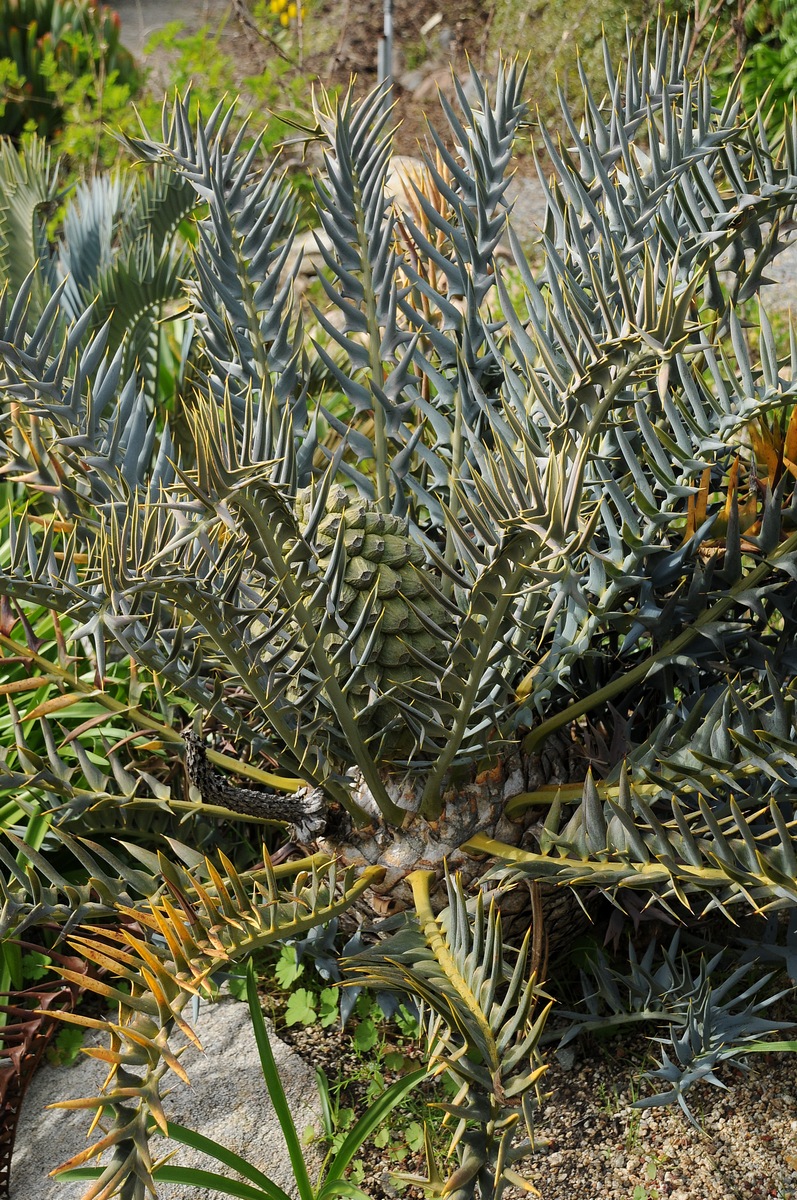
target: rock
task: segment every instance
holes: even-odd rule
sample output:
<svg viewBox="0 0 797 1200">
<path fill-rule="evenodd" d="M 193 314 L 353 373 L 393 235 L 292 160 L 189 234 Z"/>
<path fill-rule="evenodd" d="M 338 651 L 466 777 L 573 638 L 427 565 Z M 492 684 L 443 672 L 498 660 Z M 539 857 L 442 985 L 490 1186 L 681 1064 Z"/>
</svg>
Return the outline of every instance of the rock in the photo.
<svg viewBox="0 0 797 1200">
<path fill-rule="evenodd" d="M 527 249 L 539 238 L 545 223 L 546 207 L 545 194 L 537 176 L 529 177 L 518 174 L 510 181 L 506 194 L 507 202 L 512 205 L 511 224 L 522 245 Z"/>
<path fill-rule="evenodd" d="M 196 1021 L 186 1014 L 203 1045 L 204 1054 L 189 1046 L 181 1060 L 192 1084 L 189 1089 L 176 1079 L 163 1105 L 168 1118 L 210 1137 L 254 1164 L 291 1195 L 296 1194 L 291 1167 L 282 1134 L 267 1091 L 246 1005 L 229 998 L 212 1005 L 202 1004 Z M 20 1118 L 11 1170 L 11 1200 L 80 1200 L 89 1184 L 60 1182 L 47 1177 L 53 1168 L 84 1148 L 91 1114 L 44 1107 L 54 1101 L 96 1094 L 106 1073 L 102 1063 L 83 1055 L 72 1068 L 45 1066 L 38 1071 L 28 1091 Z M 275 1036 L 269 1025 L 272 1048 L 300 1139 L 308 1128 L 320 1129 L 319 1105 L 314 1071 Z M 224 1194 L 212 1190 L 162 1184 L 158 1188 L 159 1200 L 194 1200 L 216 1200 Z M 225 1166 L 177 1144 L 173 1163 L 227 1173 Z M 316 1144 L 304 1148 L 312 1179 L 318 1172 L 322 1157 Z M 152 1140 L 153 1157 L 161 1158 L 172 1145 L 163 1138 Z M 102 1035 L 89 1034 L 85 1045 L 103 1044 Z"/>
<path fill-rule="evenodd" d="M 414 96 L 419 88 L 424 82 L 430 73 L 430 70 L 420 67 L 398 73 L 395 81 L 402 90 L 410 93 Z"/>
</svg>

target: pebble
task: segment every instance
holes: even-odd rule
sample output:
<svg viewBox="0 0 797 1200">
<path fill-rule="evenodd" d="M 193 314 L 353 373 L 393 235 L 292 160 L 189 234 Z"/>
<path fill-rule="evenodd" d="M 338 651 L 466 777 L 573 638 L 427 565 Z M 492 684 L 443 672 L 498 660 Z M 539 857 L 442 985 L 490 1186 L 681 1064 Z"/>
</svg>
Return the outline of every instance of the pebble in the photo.
<svg viewBox="0 0 797 1200">
<path fill-rule="evenodd" d="M 546 1090 L 552 1093 L 539 1118 L 542 1129 L 557 1145 L 557 1153 L 525 1161 L 526 1177 L 546 1200 L 629 1200 L 637 1187 L 664 1200 L 791 1200 L 797 1199 L 797 1159 L 794 1155 L 794 1100 L 797 1093 L 797 1054 L 758 1055 L 747 1075 L 727 1065 L 716 1072 L 728 1091 L 704 1082 L 691 1089 L 687 1100 L 701 1127 L 693 1128 L 677 1106 L 638 1110 L 631 1107 L 633 1098 L 649 1093 L 640 1077 L 649 1047 L 644 1037 L 626 1042 L 627 1053 L 621 1063 L 610 1052 L 602 1055 L 583 1045 L 573 1069 L 564 1073 L 554 1061 L 546 1076 Z M 520 1200 L 520 1191 L 503 1193 L 506 1200 Z"/>
</svg>

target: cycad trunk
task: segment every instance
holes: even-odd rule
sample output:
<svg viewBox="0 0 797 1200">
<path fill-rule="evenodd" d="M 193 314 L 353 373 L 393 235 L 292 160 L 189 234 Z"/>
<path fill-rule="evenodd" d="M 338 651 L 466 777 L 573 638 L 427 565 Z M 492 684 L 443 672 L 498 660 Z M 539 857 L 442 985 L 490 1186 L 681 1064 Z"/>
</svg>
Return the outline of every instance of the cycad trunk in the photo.
<svg viewBox="0 0 797 1200">
<path fill-rule="evenodd" d="M 364 781 L 354 789 L 354 798 L 374 819 L 364 828 L 348 828 L 343 836 L 330 835 L 320 841 L 321 848 L 337 855 L 345 865 L 381 866 L 385 873 L 380 882 L 371 888 L 364 899 L 376 916 L 386 916 L 413 906 L 413 895 L 406 876 L 418 869 L 434 872 L 436 883 L 431 889 L 433 906 L 438 912 L 448 904 L 444 870 L 459 873 L 466 885 L 478 882 L 493 862 L 484 856 L 475 857 L 462 848 L 477 833 L 509 845 L 536 849 L 540 810 L 529 806 L 511 818 L 505 814 L 509 801 L 537 788 L 581 781 L 586 771 L 586 760 L 577 744 L 564 733 L 548 739 L 542 753 L 528 756 L 515 751 L 488 768 L 461 775 L 445 790 L 440 818 L 429 820 L 417 813 L 424 778 L 408 774 L 402 779 L 391 778 L 385 782 L 391 799 L 408 814 L 404 825 L 399 828 L 385 821 Z M 544 912 L 551 942 L 559 938 L 553 926 L 581 910 L 569 889 L 557 890 L 543 885 Z M 514 924 L 527 926 L 532 917 L 529 890 L 520 888 L 510 901 L 503 897 L 502 908 Z"/>
</svg>

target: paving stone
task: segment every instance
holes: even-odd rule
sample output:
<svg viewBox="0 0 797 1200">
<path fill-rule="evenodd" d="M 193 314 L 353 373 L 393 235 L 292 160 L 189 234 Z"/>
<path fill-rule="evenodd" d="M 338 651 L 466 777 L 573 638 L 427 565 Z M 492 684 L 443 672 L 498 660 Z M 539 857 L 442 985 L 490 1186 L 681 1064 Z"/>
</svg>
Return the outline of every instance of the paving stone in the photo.
<svg viewBox="0 0 797 1200">
<path fill-rule="evenodd" d="M 212 1005 L 202 1004 L 195 1022 L 189 1009 L 187 1016 L 203 1044 L 204 1054 L 189 1045 L 181 1060 L 192 1084 L 189 1088 L 177 1079 L 163 1106 L 170 1119 L 215 1140 L 253 1163 L 291 1195 L 296 1194 L 286 1146 L 264 1082 L 247 1006 L 229 998 Z M 54 1101 L 96 1095 L 106 1074 L 103 1064 L 82 1054 L 76 1064 L 69 1068 L 46 1065 L 39 1069 L 28 1091 L 21 1113 L 11 1171 L 11 1200 L 80 1200 L 88 1185 L 48 1179 L 48 1172 L 85 1147 L 90 1113 L 45 1108 Z M 307 1130 L 321 1128 L 314 1070 L 269 1030 L 274 1055 L 300 1137 Z M 215 1200 L 223 1194 L 213 1190 L 163 1184 L 158 1186 L 158 1200 Z M 218 1163 L 179 1145 L 173 1162 L 216 1171 L 227 1171 Z M 306 1149 L 312 1179 L 319 1168 L 321 1156 L 317 1144 Z M 163 1157 L 169 1143 L 157 1137 L 151 1142 L 154 1157 Z M 104 1044 L 99 1035 L 88 1044 Z"/>
</svg>

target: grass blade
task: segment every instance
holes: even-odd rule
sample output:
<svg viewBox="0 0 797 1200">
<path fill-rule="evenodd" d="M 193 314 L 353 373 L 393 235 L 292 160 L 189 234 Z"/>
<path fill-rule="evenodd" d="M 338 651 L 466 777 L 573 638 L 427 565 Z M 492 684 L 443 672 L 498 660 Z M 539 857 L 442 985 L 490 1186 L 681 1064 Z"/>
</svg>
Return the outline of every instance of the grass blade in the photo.
<svg viewBox="0 0 797 1200">
<path fill-rule="evenodd" d="M 206 1154 L 241 1175 L 270 1196 L 271 1200 L 290 1200 L 286 1193 L 248 1161 L 214 1140 L 173 1122 L 167 1122 L 168 1134 L 171 1140 L 181 1143 L 199 1152 Z"/>
<path fill-rule="evenodd" d="M 421 1068 L 395 1081 L 357 1122 L 346 1137 L 330 1167 L 323 1185 L 318 1194 L 317 1200 L 326 1200 L 340 1193 L 335 1191 L 333 1185 L 337 1184 L 353 1158 L 362 1145 L 401 1100 L 428 1075 L 427 1068 Z"/>
<path fill-rule="evenodd" d="M 260 1059 L 269 1094 L 284 1136 L 301 1200 L 314 1200 L 314 1190 L 310 1182 L 299 1138 L 276 1065 L 258 998 L 253 964 L 251 960 L 247 965 L 246 985 L 248 1002 Z"/>
</svg>

